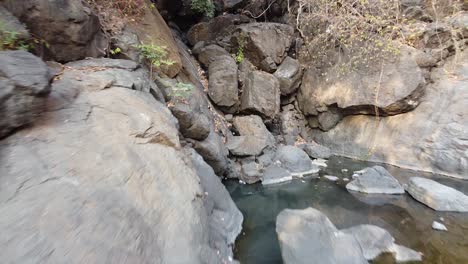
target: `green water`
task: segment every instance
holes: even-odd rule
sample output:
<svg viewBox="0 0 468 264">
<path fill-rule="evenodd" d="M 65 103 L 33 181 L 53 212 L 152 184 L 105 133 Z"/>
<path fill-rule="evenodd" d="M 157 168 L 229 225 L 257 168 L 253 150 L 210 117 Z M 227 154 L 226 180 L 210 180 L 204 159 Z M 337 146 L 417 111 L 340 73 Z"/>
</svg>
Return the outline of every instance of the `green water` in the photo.
<svg viewBox="0 0 468 264">
<path fill-rule="evenodd" d="M 285 208 L 299 209 L 313 207 L 325 213 L 339 229 L 361 224 L 371 224 L 386 228 L 395 238 L 397 243 L 424 253 L 424 263 L 457 264 L 463 264 L 468 263 L 468 214 L 437 212 L 414 200 L 408 194 L 395 196 L 376 195 L 370 196 L 349 193 L 345 188 L 346 181 L 331 182 L 325 179 L 310 178 L 279 185 L 265 187 L 260 184 L 250 185 L 242 185 L 234 181 L 227 181 L 226 185 L 237 205 L 244 215 L 243 231 L 236 242 L 235 257 L 243 264 L 271 264 L 282 263 L 280 250 L 275 231 L 275 224 L 276 216 Z M 341 158 L 331 158 L 328 163 L 329 167 L 320 172 L 320 176 L 329 175 L 351 178 L 352 172 L 374 165 L 370 163 Z M 468 195 L 468 182 L 440 176 L 434 176 L 383 165 L 391 174 L 404 183 L 412 176 L 419 176 L 430 177 L 443 184 L 454 187 Z M 443 232 L 432 230 L 431 224 L 435 220 L 441 222 L 441 216 L 449 231 Z M 383 256 L 372 263 L 393 263 L 391 256 Z M 341 170 L 348 169 L 347 173 Z"/>
</svg>

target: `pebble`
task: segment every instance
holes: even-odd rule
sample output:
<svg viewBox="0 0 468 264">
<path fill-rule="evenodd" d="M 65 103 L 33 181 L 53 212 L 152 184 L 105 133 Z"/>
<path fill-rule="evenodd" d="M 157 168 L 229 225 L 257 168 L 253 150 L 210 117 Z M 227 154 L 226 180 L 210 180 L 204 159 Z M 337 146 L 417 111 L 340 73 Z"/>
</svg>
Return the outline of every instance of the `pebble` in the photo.
<svg viewBox="0 0 468 264">
<path fill-rule="evenodd" d="M 442 231 L 448 231 L 448 230 L 444 224 L 443 226 L 443 224 L 436 221 L 435 220 L 432 224 L 432 228 L 435 230 Z"/>
</svg>

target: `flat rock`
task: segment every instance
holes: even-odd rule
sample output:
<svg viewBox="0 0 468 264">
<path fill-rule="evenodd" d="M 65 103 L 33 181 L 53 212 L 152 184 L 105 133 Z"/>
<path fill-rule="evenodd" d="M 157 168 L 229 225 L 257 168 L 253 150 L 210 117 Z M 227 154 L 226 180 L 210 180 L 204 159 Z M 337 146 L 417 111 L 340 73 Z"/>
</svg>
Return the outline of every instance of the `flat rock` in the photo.
<svg viewBox="0 0 468 264">
<path fill-rule="evenodd" d="M 373 166 L 375 167 L 367 168 L 363 174 L 355 178 L 349 183 L 345 186 L 348 190 L 372 194 L 404 194 L 405 190 L 395 178 L 384 168 L 380 166 Z"/>
<path fill-rule="evenodd" d="M 318 172 L 318 168 L 312 164 L 312 162 L 309 157 L 304 151 L 297 147 L 293 146 L 279 146 L 274 159 L 275 162 L 279 162 L 280 166 L 286 169 L 291 172 L 295 176 L 303 177 L 303 175 L 316 173 Z"/>
<path fill-rule="evenodd" d="M 266 139 L 253 136 L 233 136 L 228 139 L 226 146 L 229 150 L 232 155 L 239 156 L 255 156 L 260 155 L 265 147 L 267 147 Z"/>
<path fill-rule="evenodd" d="M 263 174 L 262 180 L 262 184 L 265 185 L 276 184 L 290 181 L 292 180 L 292 176 L 290 172 L 283 168 L 282 168 L 276 164 L 272 164 L 266 168 Z"/>
<path fill-rule="evenodd" d="M 360 246 L 353 235 L 347 234 L 339 231 L 324 214 L 317 210 L 312 208 L 308 208 L 303 210 L 297 210 L 285 209 L 277 216 L 276 223 L 276 231 L 280 245 L 282 257 L 285 264 L 310 264 L 312 260 L 313 263 L 330 264 L 361 264 L 368 263 L 364 256 Z"/>
<path fill-rule="evenodd" d="M 420 202 L 437 211 L 445 211 L 464 212 L 468 212 L 468 196 L 457 190 L 447 186 L 441 184 L 435 181 L 429 179 L 417 177 L 412 177 L 414 178 L 410 178 L 406 191 L 414 198 Z"/>
</svg>

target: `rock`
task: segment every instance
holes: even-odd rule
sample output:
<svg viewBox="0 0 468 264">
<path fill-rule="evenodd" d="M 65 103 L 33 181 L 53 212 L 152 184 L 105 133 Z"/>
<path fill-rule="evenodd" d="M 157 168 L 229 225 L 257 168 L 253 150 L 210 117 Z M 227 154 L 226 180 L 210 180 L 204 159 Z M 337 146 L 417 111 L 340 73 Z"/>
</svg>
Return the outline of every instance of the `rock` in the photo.
<svg viewBox="0 0 468 264">
<path fill-rule="evenodd" d="M 310 69 L 305 72 L 298 96 L 299 104 L 305 116 L 318 116 L 323 130 L 327 131 L 334 127 L 343 115 L 365 114 L 374 115 L 377 107 L 380 116 L 394 115 L 410 111 L 418 106 L 424 91 L 425 81 L 423 74 L 412 55 L 417 51 L 411 47 L 402 46 L 400 57 L 384 63 L 382 67 L 370 67 L 363 70 L 354 70 L 344 75 L 333 67 L 321 75 L 317 70 Z M 334 111 L 328 115 L 329 108 Z"/>
<path fill-rule="evenodd" d="M 101 28 L 98 17 L 94 14 L 90 8 L 81 1 L 65 0 L 36 0 L 26 1 L 4 0 L 1 4 L 21 21 L 37 39 L 44 41 L 48 44 L 46 55 L 46 60 L 50 58 L 62 62 L 67 62 L 85 58 L 86 57 L 100 57 L 106 55 L 107 40 Z"/>
<path fill-rule="evenodd" d="M 284 139 L 284 143 L 288 145 L 295 145 L 298 138 L 303 137 L 307 137 L 308 128 L 306 128 L 307 122 L 301 112 L 295 109 L 293 105 L 287 105 L 282 108 L 282 112 L 280 112 L 281 132 Z"/>
<path fill-rule="evenodd" d="M 279 83 L 277 79 L 271 74 L 259 71 L 253 71 L 246 78 L 241 97 L 241 110 L 247 112 L 251 112 L 259 114 L 268 118 L 274 118 L 279 113 L 280 105 L 280 98 Z"/>
<path fill-rule="evenodd" d="M 241 171 L 241 175 L 240 180 L 248 184 L 252 184 L 261 180 L 263 171 L 262 170 L 262 166 L 257 163 L 256 162 L 251 160 L 247 160 L 242 162 Z"/>
<path fill-rule="evenodd" d="M 398 263 L 412 261 L 421 261 L 422 257 L 421 253 L 415 251 L 405 247 L 395 244 L 394 239 L 388 231 L 377 226 L 371 225 L 359 225 L 347 229 L 341 230 L 341 232 L 354 236 L 359 245 L 362 250 L 364 257 L 368 260 L 373 260 L 381 254 L 386 252 L 394 254 L 395 258 Z"/>
<path fill-rule="evenodd" d="M 316 167 L 321 167 L 325 168 L 329 166 L 326 164 L 327 160 L 323 159 L 314 159 L 312 162 L 312 164 L 318 166 Z"/>
<path fill-rule="evenodd" d="M 375 166 L 367 169 L 364 173 L 346 185 L 346 188 L 350 191 L 354 191 L 372 194 L 380 193 L 381 194 L 404 194 L 405 192 L 404 188 L 400 184 L 386 169 L 380 166 Z"/>
<path fill-rule="evenodd" d="M 191 141 L 195 150 L 201 155 L 202 155 L 204 159 L 214 170 L 216 174 L 221 176 L 225 174 L 225 173 L 228 168 L 228 158 L 227 160 L 228 151 L 223 142 L 223 139 L 212 129 L 210 129 L 210 132 L 207 138 L 201 141 Z"/>
<path fill-rule="evenodd" d="M 448 230 L 444 224 L 443 226 L 443 224 L 436 221 L 435 220 L 432 224 L 432 228 L 435 230 L 442 231 L 448 231 Z"/>
<path fill-rule="evenodd" d="M 246 78 L 248 77 L 251 72 L 256 70 L 256 68 L 249 60 L 244 58 L 241 63 L 240 62 L 238 69 L 239 67 L 238 75 L 239 83 L 243 86 L 245 83 Z"/>
<path fill-rule="evenodd" d="M 230 55 L 226 50 L 221 47 L 217 45 L 212 44 L 201 48 L 195 52 L 194 52 L 197 56 L 198 60 L 201 64 L 207 68 L 209 68 L 210 64 L 214 61 L 216 61 L 223 57 L 227 56 L 230 57 Z M 237 65 L 233 67 L 237 69 Z"/>
<path fill-rule="evenodd" d="M 325 175 L 324 178 L 326 179 L 334 182 L 339 180 L 339 178 L 335 176 L 327 175 Z"/>
<path fill-rule="evenodd" d="M 125 26 L 119 33 L 115 33 L 111 38 L 112 47 L 114 47 L 114 50 L 118 48 L 121 51 L 116 54 L 113 54 L 112 58 L 131 60 L 136 61 L 140 61 L 140 52 L 137 47 L 137 46 L 141 44 L 140 40 L 136 31 L 132 29 L 128 26 Z"/>
<path fill-rule="evenodd" d="M 310 158 L 317 159 L 326 159 L 330 158 L 332 154 L 331 153 L 330 149 L 314 142 L 311 143 L 303 144 L 298 147 L 300 147 L 308 154 Z"/>
<path fill-rule="evenodd" d="M 232 113 L 236 111 L 237 105 L 239 104 L 238 89 L 238 77 L 237 64 L 231 56 L 221 56 L 212 62 L 209 67 L 209 83 L 208 94 L 211 100 L 218 106 L 226 112 Z"/>
<path fill-rule="evenodd" d="M 31 38 L 30 34 L 23 24 L 14 16 L 7 10 L 2 6 L 0 6 L 0 29 L 3 31 L 11 32 L 15 32 L 17 40 L 21 41 L 22 40 L 27 40 Z"/>
<path fill-rule="evenodd" d="M 0 54 L 0 111 L 3 115 L 0 119 L 0 138 L 3 138 L 13 131 L 18 128 L 32 123 L 43 110 L 46 98 L 50 90 L 49 79 L 49 70 L 45 63 L 37 57 L 25 51 L 2 51 Z"/>
<path fill-rule="evenodd" d="M 281 94 L 285 96 L 295 92 L 301 84 L 302 73 L 302 69 L 298 61 L 290 57 L 286 57 L 274 74 L 278 79 L 280 83 L 280 88 Z"/>
<path fill-rule="evenodd" d="M 276 65 L 280 64 L 284 59 L 288 50 L 292 43 L 294 28 L 285 24 L 262 22 L 264 23 L 255 23 L 243 24 L 237 27 L 237 29 L 231 40 L 234 44 L 235 47 L 239 47 L 240 43 L 244 43 L 243 48 L 243 53 L 245 57 L 257 67 L 268 72 L 272 72 L 276 69 Z"/>
<path fill-rule="evenodd" d="M 304 151 L 297 147 L 293 146 L 280 146 L 277 151 L 275 157 L 274 161 L 279 161 L 282 167 L 290 171 L 293 176 L 301 176 L 307 174 L 312 174 L 318 172 L 318 168 L 312 165 L 312 163 L 308 156 Z"/>
<path fill-rule="evenodd" d="M 232 155 L 239 156 L 255 156 L 260 155 L 265 147 L 267 147 L 266 138 L 259 138 L 249 135 L 251 136 L 234 136 L 229 139 L 226 145 Z"/>
<path fill-rule="evenodd" d="M 324 214 L 312 208 L 308 208 L 303 210 L 294 210 L 288 209 L 284 210 L 277 216 L 276 225 L 276 231 L 280 245 L 282 257 L 285 264 L 310 264 L 312 259 L 314 263 L 329 264 L 357 264 L 368 263 L 364 257 L 360 247 L 354 236 L 339 231 Z"/>
<path fill-rule="evenodd" d="M 468 138 L 468 90 L 464 88 L 468 86 L 468 49 L 449 59 L 443 66 L 433 69 L 431 73 L 431 78 L 434 82 L 426 87 L 425 95 L 420 105 L 411 112 L 395 116 L 383 117 L 378 120 L 374 117 L 360 116 L 347 116 L 334 129 L 327 132 L 313 130 L 311 137 L 317 142 L 330 148 L 333 153 L 353 158 L 361 159 L 365 157 L 370 161 L 386 163 L 413 170 L 426 171 L 463 179 L 468 179 L 468 158 L 465 152 L 468 147 L 468 142 L 464 139 Z"/>
<path fill-rule="evenodd" d="M 54 263 L 119 263 L 123 261 L 138 263 L 227 263 L 233 256 L 230 247 L 240 229 L 241 217 L 225 190 L 217 189 L 222 183 L 213 180 L 214 175 L 200 159 L 196 169 L 191 161 L 191 157 L 184 152 L 179 141 L 176 120 L 164 104 L 155 100 L 148 90 L 153 87 L 141 87 L 142 92 L 126 88 L 120 85 L 150 83 L 148 73 L 139 75 L 132 69 L 125 69 L 124 61 L 102 60 L 107 63 L 98 67 L 103 71 L 95 71 L 81 66 L 67 65 L 61 77 L 53 82 L 51 95 L 47 98 L 46 110 L 42 116 L 37 118 L 34 126 L 20 131 L 0 142 L 1 155 L 0 178 L 0 244 L 5 251 L 1 260 L 8 263 L 39 263 L 44 261 Z M 107 67 L 113 64 L 121 65 L 120 69 Z M 126 77 L 124 83 L 119 77 Z"/>
<path fill-rule="evenodd" d="M 238 235 L 239 235 L 242 229 L 243 216 L 235 204 L 226 188 L 210 166 L 206 163 L 201 156 L 196 153 L 192 148 L 188 151 L 191 156 L 193 164 L 196 170 L 197 174 L 200 178 L 200 182 L 203 188 L 205 197 L 204 201 L 206 211 L 209 216 L 209 222 L 210 230 L 209 235 L 211 244 L 215 246 L 220 252 L 220 256 L 231 256 L 232 260 L 232 248 Z"/>
<path fill-rule="evenodd" d="M 447 186 L 441 184 L 435 181 L 429 179 L 417 177 L 412 177 L 414 178 L 410 178 L 408 185 L 406 189 L 409 194 L 418 201 L 437 211 L 445 211 L 464 212 L 468 212 L 468 196 L 459 191 Z"/>
<path fill-rule="evenodd" d="M 270 146 L 274 146 L 275 140 L 272 134 L 268 130 L 260 117 L 255 115 L 251 115 L 249 116 L 238 116 L 234 117 L 233 125 L 237 130 L 241 136 L 254 136 L 260 139 L 266 139 L 267 145 Z"/>
<path fill-rule="evenodd" d="M 264 185 L 268 185 L 281 183 L 289 181 L 293 180 L 292 179 L 292 175 L 286 169 L 282 168 L 276 164 L 272 164 L 266 168 L 263 174 L 262 180 L 262 184 Z"/>
<path fill-rule="evenodd" d="M 187 34 L 187 38 L 189 42 L 192 46 L 201 41 L 210 42 L 218 39 L 224 36 L 228 36 L 236 29 L 236 25 L 250 22 L 249 18 L 243 15 L 228 14 L 224 14 L 216 17 L 207 22 L 202 22 L 195 25 L 191 27 Z"/>
<path fill-rule="evenodd" d="M 197 140 L 203 140 L 207 138 L 210 132 L 210 123 L 207 117 L 191 108 L 188 104 L 179 103 L 169 108 L 174 116 L 178 119 L 180 128 L 179 129 L 182 135 L 185 137 Z"/>
</svg>

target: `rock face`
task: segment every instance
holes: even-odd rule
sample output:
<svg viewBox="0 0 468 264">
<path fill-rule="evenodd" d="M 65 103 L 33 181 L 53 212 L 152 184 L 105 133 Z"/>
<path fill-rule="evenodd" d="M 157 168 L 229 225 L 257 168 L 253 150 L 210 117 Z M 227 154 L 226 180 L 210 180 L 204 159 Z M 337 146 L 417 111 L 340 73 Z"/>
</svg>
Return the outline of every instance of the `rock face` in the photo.
<svg viewBox="0 0 468 264">
<path fill-rule="evenodd" d="M 280 105 L 280 93 L 278 80 L 272 75 L 268 73 L 260 71 L 253 71 L 246 78 L 241 97 L 241 110 L 247 112 L 251 112 L 262 115 L 267 118 L 274 118 L 279 113 Z"/>
<path fill-rule="evenodd" d="M 0 138 L 4 137 L 15 129 L 33 122 L 43 109 L 46 98 L 50 90 L 49 79 L 50 78 L 48 68 L 44 62 L 30 53 L 23 51 L 4 51 L 0 53 L 0 110 L 1 114 L 0 123 Z"/>
<path fill-rule="evenodd" d="M 116 60 L 97 60 L 92 63 L 105 71 L 97 71 L 86 61 L 69 64 L 59 80 L 54 81 L 45 114 L 36 121 L 34 127 L 20 131 L 0 142 L 1 159 L 0 210 L 0 244 L 5 251 L 1 260 L 10 263 L 37 263 L 42 261 L 54 263 L 120 263 L 124 261 L 136 263 L 226 263 L 233 256 L 229 247 L 240 230 L 241 215 L 208 166 L 195 153 L 193 158 L 184 152 L 179 141 L 176 120 L 167 108 L 148 93 L 124 88 L 127 83 L 148 83 L 150 79 L 139 80 L 131 68 L 132 62 Z M 152 87 L 141 87 L 143 91 Z M 198 164 L 193 166 L 192 159 Z"/>
<path fill-rule="evenodd" d="M 414 198 L 420 202 L 430 207 L 435 210 L 440 211 L 468 212 L 468 196 L 459 191 L 447 186 L 441 184 L 435 181 L 429 179 L 417 177 L 412 177 L 409 181 L 408 185 L 406 189 L 409 194 Z"/>
<path fill-rule="evenodd" d="M 326 216 L 317 210 L 310 208 L 302 210 L 292 210 L 288 209 L 284 210 L 277 216 L 276 225 L 276 230 L 281 250 L 282 257 L 285 264 L 310 264 L 312 259 L 315 263 L 332 264 L 359 264 L 368 263 L 364 257 L 360 247 L 354 236 L 340 232 Z"/>
<path fill-rule="evenodd" d="M 24 1 L 6 0 L 1 3 L 22 22 L 27 25 L 30 32 L 36 37 L 47 42 L 49 47 L 47 55 L 51 58 L 62 62 L 66 62 L 85 58 L 86 57 L 97 57 L 104 56 L 107 45 L 107 41 L 104 34 L 101 29 L 98 17 L 81 1 L 65 0 L 36 0 Z"/>
<path fill-rule="evenodd" d="M 288 95 L 296 91 L 301 83 L 302 73 L 302 69 L 298 61 L 293 59 L 290 57 L 286 57 L 274 74 L 278 79 L 280 83 L 280 90 L 282 95 Z"/>
<path fill-rule="evenodd" d="M 468 84 L 468 49 L 449 60 L 444 66 L 433 70 L 431 74 L 434 83 L 427 86 L 425 95 L 422 99 L 421 104 L 414 110 L 405 114 L 377 119 L 369 116 L 347 116 L 332 130 L 325 133 L 315 129 L 311 135 L 317 142 L 329 147 L 333 153 L 354 158 L 387 163 L 410 169 L 433 172 L 464 179 L 468 179 L 468 159 L 466 153 L 468 146 L 468 107 L 468 92 L 466 88 Z"/>
<path fill-rule="evenodd" d="M 298 137 L 307 138 L 309 129 L 305 127 L 308 125 L 306 119 L 301 112 L 297 110 L 294 106 L 290 104 L 283 107 L 281 112 L 280 112 L 279 116 L 281 123 L 281 133 L 283 137 L 285 144 L 290 145 L 294 145 Z"/>
<path fill-rule="evenodd" d="M 256 66 L 259 68 L 268 72 L 273 72 L 286 56 L 285 55 L 291 45 L 294 31 L 293 27 L 285 24 L 273 23 L 251 23 L 238 26 L 233 38 L 234 46 L 238 47 L 243 45 L 243 52 L 246 58 Z"/>
<path fill-rule="evenodd" d="M 386 169 L 380 166 L 373 166 L 375 167 L 367 168 L 364 172 L 349 183 L 345 186 L 348 190 L 372 194 L 404 194 L 405 192 L 404 188 L 400 184 Z"/>
<path fill-rule="evenodd" d="M 237 65 L 234 59 L 230 56 L 222 56 L 219 57 L 209 65 L 209 85 L 208 94 L 211 100 L 218 106 L 223 109 L 227 112 L 235 112 L 239 102 L 238 91 L 238 74 Z"/>
<path fill-rule="evenodd" d="M 372 69 L 356 70 L 344 75 L 337 69 L 333 68 L 322 74 L 313 69 L 307 70 L 304 76 L 298 97 L 301 108 L 306 116 L 319 116 L 319 123 L 322 129 L 328 131 L 336 125 L 336 120 L 329 125 L 325 125 L 319 114 L 335 109 L 344 115 L 355 114 L 366 114 L 375 115 L 377 107 L 379 116 L 394 115 L 407 112 L 418 106 L 425 86 L 425 80 L 422 72 L 412 55 L 416 50 L 408 48 L 402 48 L 400 57 Z"/>
</svg>

